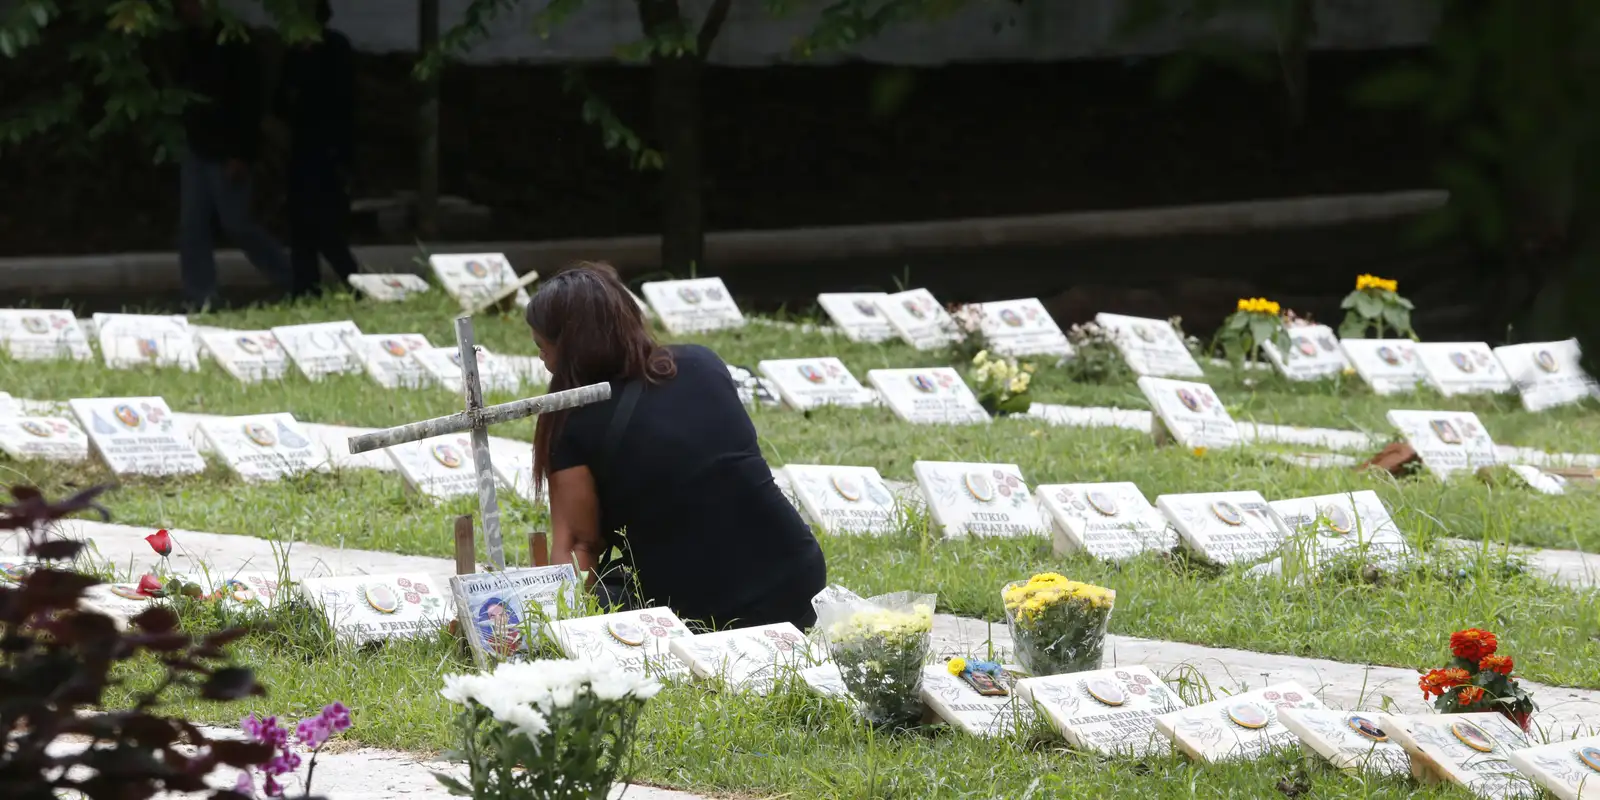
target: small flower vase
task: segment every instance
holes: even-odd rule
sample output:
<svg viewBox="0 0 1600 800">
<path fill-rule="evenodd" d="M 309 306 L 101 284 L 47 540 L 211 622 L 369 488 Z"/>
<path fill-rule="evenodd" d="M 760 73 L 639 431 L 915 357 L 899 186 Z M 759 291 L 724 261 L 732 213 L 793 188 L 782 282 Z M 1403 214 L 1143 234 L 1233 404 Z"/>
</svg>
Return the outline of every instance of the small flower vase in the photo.
<svg viewBox="0 0 1600 800">
<path fill-rule="evenodd" d="M 1102 667 L 1104 642 L 1115 597 L 1113 591 L 1059 578 L 1041 583 L 1036 575 L 1033 580 L 1008 583 L 1002 590 L 1009 628 L 1013 641 L 1017 663 L 1034 677 L 1096 670 Z"/>
</svg>

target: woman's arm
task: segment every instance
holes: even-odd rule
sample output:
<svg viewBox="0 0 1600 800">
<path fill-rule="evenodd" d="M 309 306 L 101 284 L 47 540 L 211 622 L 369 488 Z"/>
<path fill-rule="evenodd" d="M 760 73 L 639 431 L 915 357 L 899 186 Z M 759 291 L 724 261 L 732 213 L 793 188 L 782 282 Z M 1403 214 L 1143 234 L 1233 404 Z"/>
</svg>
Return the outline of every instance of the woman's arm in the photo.
<svg viewBox="0 0 1600 800">
<path fill-rule="evenodd" d="M 592 474 L 587 466 L 577 466 L 549 474 L 548 484 L 553 534 L 552 549 L 552 564 L 575 563 L 577 569 L 588 573 L 587 583 L 592 583 L 595 578 L 594 571 L 606 547 L 600 529 L 597 489 Z"/>
</svg>

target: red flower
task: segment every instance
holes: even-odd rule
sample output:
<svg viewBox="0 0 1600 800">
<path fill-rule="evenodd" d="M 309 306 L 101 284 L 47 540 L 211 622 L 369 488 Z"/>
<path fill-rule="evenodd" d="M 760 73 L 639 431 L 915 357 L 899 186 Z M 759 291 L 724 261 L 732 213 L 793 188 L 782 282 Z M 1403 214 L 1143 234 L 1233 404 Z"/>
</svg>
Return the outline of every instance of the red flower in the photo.
<svg viewBox="0 0 1600 800">
<path fill-rule="evenodd" d="M 137 589 L 139 593 L 148 597 L 154 597 L 159 596 L 163 589 L 163 585 L 160 579 L 152 574 L 146 574 L 141 577 L 138 584 Z"/>
<path fill-rule="evenodd" d="M 1480 687 L 1474 685 L 1462 686 L 1458 695 L 1458 699 L 1461 705 L 1466 706 L 1470 706 L 1476 703 L 1483 698 L 1484 690 Z"/>
<path fill-rule="evenodd" d="M 1419 687 L 1422 691 L 1425 699 L 1437 696 L 1441 696 L 1449 689 L 1467 683 L 1471 677 L 1466 670 L 1458 668 L 1449 668 L 1445 669 L 1435 669 L 1422 676 L 1419 680 Z"/>
<path fill-rule="evenodd" d="M 1512 658 L 1508 656 L 1496 655 L 1491 655 L 1483 658 L 1479 664 L 1480 671 L 1491 671 L 1499 673 L 1503 675 L 1508 675 L 1512 672 L 1514 664 Z"/>
<path fill-rule="evenodd" d="M 1484 657 L 1494 654 L 1497 648 L 1497 636 L 1493 633 L 1475 628 L 1471 628 L 1451 634 L 1450 644 L 1453 655 L 1475 664 L 1479 663 Z"/>
<path fill-rule="evenodd" d="M 162 529 L 144 538 L 159 556 L 165 557 L 169 556 L 173 549 L 173 545 L 171 537 L 167 530 Z"/>
</svg>

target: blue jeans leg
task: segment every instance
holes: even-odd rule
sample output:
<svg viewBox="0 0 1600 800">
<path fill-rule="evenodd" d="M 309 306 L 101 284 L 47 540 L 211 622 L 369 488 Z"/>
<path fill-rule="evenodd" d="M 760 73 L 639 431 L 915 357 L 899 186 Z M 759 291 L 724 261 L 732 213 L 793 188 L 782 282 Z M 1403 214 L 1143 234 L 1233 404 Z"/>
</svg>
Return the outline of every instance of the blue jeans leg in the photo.
<svg viewBox="0 0 1600 800">
<path fill-rule="evenodd" d="M 230 240 L 243 251 L 249 261 L 278 287 L 287 287 L 289 279 L 289 266 L 282 247 L 252 216 L 250 210 L 253 184 L 248 175 L 231 180 L 226 173 L 225 165 L 219 162 L 211 162 L 206 165 L 213 201 L 223 230 Z"/>
</svg>

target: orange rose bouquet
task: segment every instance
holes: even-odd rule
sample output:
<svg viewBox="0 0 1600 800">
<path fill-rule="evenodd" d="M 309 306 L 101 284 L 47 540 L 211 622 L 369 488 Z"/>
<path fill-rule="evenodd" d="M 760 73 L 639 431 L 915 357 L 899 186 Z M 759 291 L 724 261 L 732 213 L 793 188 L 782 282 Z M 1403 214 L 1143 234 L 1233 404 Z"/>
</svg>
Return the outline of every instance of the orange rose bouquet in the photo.
<svg viewBox="0 0 1600 800">
<path fill-rule="evenodd" d="M 1440 713 L 1499 712 L 1527 731 L 1534 706 L 1531 694 L 1523 690 L 1513 675 L 1514 663 L 1512 657 L 1498 653 L 1498 640 L 1494 633 L 1473 627 L 1451 634 L 1450 645 L 1453 657 L 1450 666 L 1425 673 L 1418 681 L 1425 699 L 1432 699 Z"/>
</svg>

